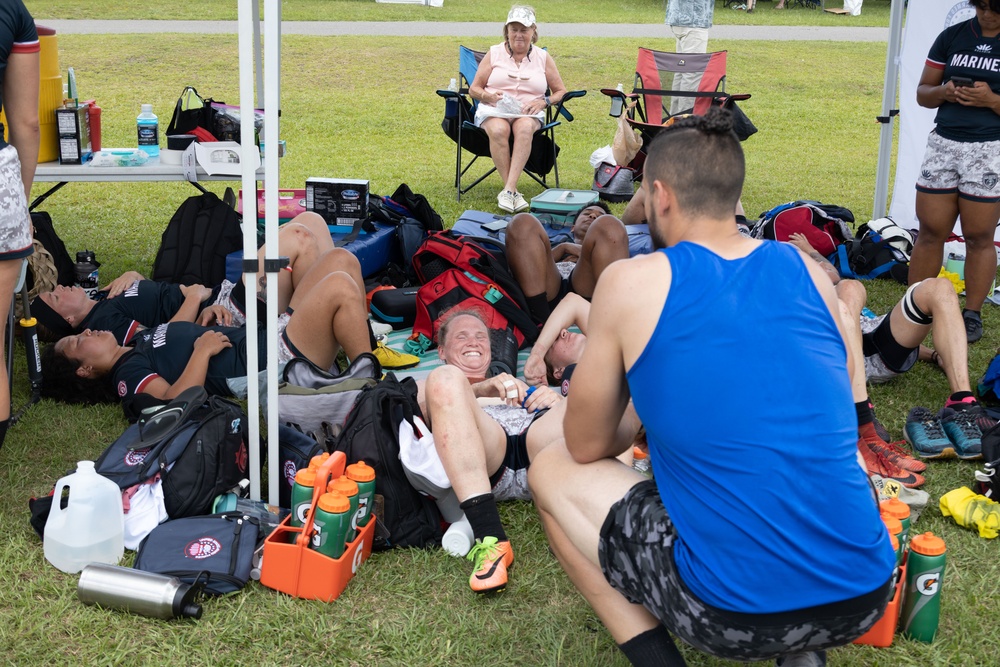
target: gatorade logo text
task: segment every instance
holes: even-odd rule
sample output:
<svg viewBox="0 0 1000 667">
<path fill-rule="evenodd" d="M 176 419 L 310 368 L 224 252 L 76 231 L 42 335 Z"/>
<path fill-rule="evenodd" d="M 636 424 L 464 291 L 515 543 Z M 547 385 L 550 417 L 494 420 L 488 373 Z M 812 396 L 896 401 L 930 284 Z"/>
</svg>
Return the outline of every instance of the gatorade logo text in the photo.
<svg viewBox="0 0 1000 667">
<path fill-rule="evenodd" d="M 124 460 L 125 465 L 132 467 L 142 464 L 150 450 L 150 448 L 142 448 L 144 449 L 131 450 L 126 452 Z"/>
<path fill-rule="evenodd" d="M 363 549 L 364 545 L 362 541 L 355 550 L 355 552 L 352 561 L 352 573 L 356 573 L 358 568 L 362 562 L 363 558 Z"/>
<path fill-rule="evenodd" d="M 219 541 L 211 537 L 203 537 L 189 543 L 184 550 L 185 557 L 201 560 L 209 558 L 217 554 L 221 551 L 222 547 Z"/>
<path fill-rule="evenodd" d="M 940 575 L 936 572 L 931 572 L 920 575 L 915 579 L 916 589 L 921 595 L 932 596 L 937 593 L 940 583 Z"/>
</svg>

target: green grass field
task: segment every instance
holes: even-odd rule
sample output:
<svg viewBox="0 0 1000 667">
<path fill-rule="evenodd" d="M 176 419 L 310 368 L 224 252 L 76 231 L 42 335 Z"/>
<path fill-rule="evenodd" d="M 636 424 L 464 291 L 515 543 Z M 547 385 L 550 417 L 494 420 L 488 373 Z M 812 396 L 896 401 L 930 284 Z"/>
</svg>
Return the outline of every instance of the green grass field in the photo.
<svg viewBox="0 0 1000 667">
<path fill-rule="evenodd" d="M 623 665 L 627 662 L 551 556 L 532 505 L 514 502 L 501 509 L 518 554 L 508 591 L 493 598 L 474 598 L 467 586 L 468 564 L 436 550 L 380 553 L 363 566 L 342 597 L 331 604 L 295 600 L 252 583 L 241 593 L 208 602 L 201 621 L 168 623 L 82 606 L 75 597 L 76 577 L 60 574 L 44 560 L 41 544 L 28 525 L 27 498 L 44 493 L 80 459 L 94 459 L 126 426 L 117 406 L 73 407 L 43 401 L 12 429 L 0 454 L 0 586 L 0 641 L 6 662 L 19 665 L 142 664 L 238 665 L 469 665 L 490 662 L 512 665 Z M 465 209 L 492 210 L 500 183 L 495 176 L 456 203 L 453 188 L 454 146 L 440 131 L 443 104 L 433 91 L 454 76 L 458 38 L 283 37 L 282 135 L 290 148 L 281 165 L 281 188 L 303 187 L 308 176 L 368 178 L 375 193 L 390 194 L 401 181 L 425 195 L 449 225 Z M 863 223 L 870 216 L 873 197 L 885 43 L 813 43 L 717 42 L 712 47 L 730 49 L 728 90 L 754 94 L 743 107 L 761 130 L 745 144 L 749 172 L 743 199 L 750 216 L 792 199 L 807 198 L 848 206 Z M 188 83 L 214 98 L 236 101 L 236 37 L 189 35 L 98 36 L 60 36 L 60 66 L 75 66 L 83 97 L 96 97 L 103 108 L 104 146 L 133 146 L 139 103 L 152 102 L 164 128 L 177 97 Z M 950 547 L 938 640 L 931 646 L 900 639 L 889 649 L 850 646 L 831 652 L 831 665 L 991 665 L 998 636 L 988 623 L 1000 584 L 995 545 L 941 517 L 935 503 L 942 493 L 972 481 L 972 463 L 935 462 L 927 474 L 932 503 L 915 528 L 943 535 Z M 129 268 L 149 272 L 163 227 L 182 200 L 195 192 L 188 184 L 71 184 L 45 203 L 71 253 L 86 247 L 96 251 L 104 281 Z M 577 120 L 559 129 L 562 187 L 588 188 L 592 174 L 587 157 L 613 137 L 615 124 L 598 89 L 630 79 L 638 40 L 555 39 L 546 42 L 569 87 L 592 91 L 572 108 Z M 940 406 L 948 393 L 945 377 L 922 363 L 905 377 L 871 390 L 879 416 L 898 439 L 907 410 L 915 405 Z M 985 309 L 986 336 L 970 350 L 971 375 L 978 378 L 1000 342 L 996 310 Z M 38 16 L 79 17 L 97 14 L 96 3 L 54 1 L 29 3 Z M 881 313 L 902 295 L 901 285 L 870 284 L 870 306 Z M 641 21 L 662 20 L 662 3 L 621 0 L 621 11 L 644 11 Z M 554 1 L 536 6 L 551 15 L 579 3 L 582 21 L 599 3 Z M 175 19 L 225 6 L 231 19 L 230 3 L 194 3 L 179 3 Z M 26 398 L 23 349 L 16 346 L 15 404 Z M 417 9 L 358 2 L 329 2 L 329 7 L 364 6 L 366 13 Z M 687 650 L 690 665 L 732 665 Z M 733 399 L 722 385 L 714 401 L 722 418 Z M 123 2 L 98 12 L 105 19 L 141 6 Z M 507 4 L 484 0 L 480 6 L 499 16 Z M 804 503 L 821 479 L 802 480 Z M 285 19 L 307 3 L 285 2 Z M 456 12 L 475 3 L 445 0 Z M 528 198 L 542 188 L 526 185 Z M 768 14 L 765 2 L 753 18 Z"/>
</svg>

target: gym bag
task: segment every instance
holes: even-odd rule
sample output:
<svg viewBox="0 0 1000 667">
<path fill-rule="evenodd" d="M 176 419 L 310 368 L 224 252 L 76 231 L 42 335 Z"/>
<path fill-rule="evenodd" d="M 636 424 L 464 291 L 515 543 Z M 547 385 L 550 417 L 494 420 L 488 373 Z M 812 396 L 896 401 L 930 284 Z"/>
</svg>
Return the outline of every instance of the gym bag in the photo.
<svg viewBox="0 0 1000 667">
<path fill-rule="evenodd" d="M 343 373 L 335 376 L 303 358 L 292 359 L 285 367 L 278 390 L 278 414 L 281 423 L 312 438 L 328 450 L 341 431 L 344 422 L 363 389 L 374 385 L 381 375 L 381 366 L 372 353 L 364 353 L 355 358 Z"/>
<path fill-rule="evenodd" d="M 631 200 L 634 195 L 634 187 L 633 183 L 635 172 L 630 168 L 603 162 L 595 171 L 594 179 L 591 189 L 599 193 L 600 199 L 611 202 L 622 202 Z"/>
<path fill-rule="evenodd" d="M 186 390 L 166 405 L 132 425 L 102 453 L 95 463 L 96 471 L 115 482 L 122 490 L 145 481 L 157 474 L 161 477 L 165 508 L 172 519 L 208 513 L 215 497 L 230 490 L 248 475 L 247 415 L 237 403 L 215 396 L 209 397 L 203 387 L 197 386 Z"/>
<path fill-rule="evenodd" d="M 139 546 L 134 564 L 134 569 L 176 577 L 183 582 L 192 584 L 207 573 L 206 595 L 222 595 L 243 589 L 249 579 L 255 550 L 263 541 L 257 520 L 237 513 L 223 513 L 214 515 L 188 517 L 165 522 L 154 528 Z"/>
<path fill-rule="evenodd" d="M 332 450 L 344 452 L 348 464 L 362 460 L 375 469 L 376 496 L 382 497 L 382 514 L 378 514 L 379 502 L 375 502 L 376 516 L 387 532 L 376 529 L 374 548 L 380 550 L 396 547 L 428 547 L 438 545 L 442 536 L 441 515 L 435 503 L 415 490 L 407 479 L 400 460 L 399 427 L 403 420 L 413 423 L 414 416 L 421 416 L 417 398 L 417 384 L 411 376 L 398 381 L 393 373 L 389 373 L 375 385 L 362 390 Z"/>
<path fill-rule="evenodd" d="M 833 253 L 838 245 L 855 237 L 847 223 L 854 221 L 854 216 L 848 209 L 801 200 L 787 204 L 781 205 L 763 213 L 751 231 L 751 237 L 787 242 L 794 233 L 803 234 L 811 246 L 824 256 L 828 256 Z"/>
<path fill-rule="evenodd" d="M 911 232 L 898 226 L 890 217 L 883 217 L 861 225 L 858 229 L 857 236 L 862 237 L 870 233 L 878 236 L 880 240 L 884 240 L 901 253 L 905 261 L 909 262 L 912 252 L 914 239 Z"/>
<path fill-rule="evenodd" d="M 841 277 L 865 280 L 879 278 L 894 279 L 903 284 L 907 284 L 908 268 L 901 252 L 891 245 L 889 241 L 879 239 L 877 235 L 870 232 L 860 239 L 851 239 L 837 246 L 835 251 L 829 255 L 829 260 L 837 269 Z"/>
</svg>

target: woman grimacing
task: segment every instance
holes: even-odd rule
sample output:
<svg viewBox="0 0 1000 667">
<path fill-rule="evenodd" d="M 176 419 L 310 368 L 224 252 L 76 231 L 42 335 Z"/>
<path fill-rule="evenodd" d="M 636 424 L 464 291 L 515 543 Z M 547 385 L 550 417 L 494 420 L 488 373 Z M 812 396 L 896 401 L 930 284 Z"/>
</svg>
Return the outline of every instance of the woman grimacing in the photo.
<svg viewBox="0 0 1000 667">
<path fill-rule="evenodd" d="M 482 60 L 470 88 L 470 95 L 479 102 L 475 122 L 489 136 L 491 157 L 505 186 L 498 196 L 498 207 L 505 212 L 518 212 L 528 208 L 527 202 L 516 186 L 530 154 L 533 136 L 545 120 L 545 109 L 560 102 L 567 92 L 554 62 L 547 52 L 534 46 L 538 38 L 534 9 L 528 6 L 514 5 L 509 12 L 503 31 L 504 42 L 490 48 Z M 509 105 L 520 106 L 519 112 L 512 112 Z"/>
<path fill-rule="evenodd" d="M 938 109 L 916 185 L 916 212 L 920 225 L 910 263 L 909 284 L 938 275 L 943 258 L 943 246 L 959 216 L 966 245 L 965 275 L 967 294 L 963 315 L 969 344 L 979 340 L 984 332 L 980 310 L 995 277 L 997 265 L 994 235 L 1000 212 L 1000 76 L 996 64 L 1000 49 L 1000 0 L 969 0 L 969 5 L 975 8 L 975 17 L 948 27 L 937 37 L 929 52 L 917 90 L 917 101 L 921 106 Z"/>
</svg>

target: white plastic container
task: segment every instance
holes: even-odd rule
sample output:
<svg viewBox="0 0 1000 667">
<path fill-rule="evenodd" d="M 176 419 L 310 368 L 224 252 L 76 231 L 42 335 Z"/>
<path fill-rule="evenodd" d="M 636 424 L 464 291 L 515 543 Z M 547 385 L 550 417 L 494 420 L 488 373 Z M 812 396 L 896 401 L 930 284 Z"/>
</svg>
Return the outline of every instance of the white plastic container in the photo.
<svg viewBox="0 0 1000 667">
<path fill-rule="evenodd" d="M 457 557 L 463 557 L 467 555 L 475 542 L 473 531 L 471 526 L 463 513 L 461 519 L 452 523 L 443 535 L 441 543 L 444 550 L 451 555 Z"/>
<path fill-rule="evenodd" d="M 49 515 L 45 525 L 44 556 L 54 566 L 65 573 L 78 573 L 89 563 L 117 564 L 124 553 L 124 515 L 120 489 L 114 482 L 98 474 L 93 461 L 79 461 L 75 473 L 62 478 L 57 482 Z M 60 501 L 66 488 L 69 492 L 67 507 L 63 509 Z"/>
</svg>

